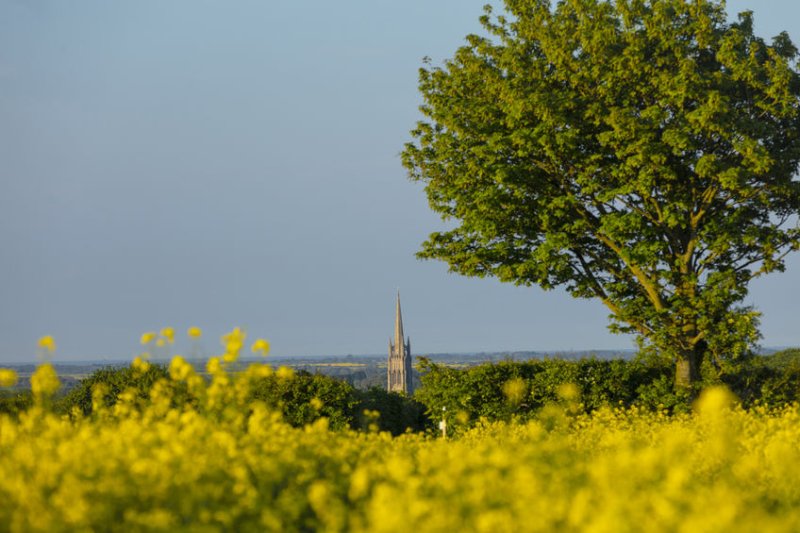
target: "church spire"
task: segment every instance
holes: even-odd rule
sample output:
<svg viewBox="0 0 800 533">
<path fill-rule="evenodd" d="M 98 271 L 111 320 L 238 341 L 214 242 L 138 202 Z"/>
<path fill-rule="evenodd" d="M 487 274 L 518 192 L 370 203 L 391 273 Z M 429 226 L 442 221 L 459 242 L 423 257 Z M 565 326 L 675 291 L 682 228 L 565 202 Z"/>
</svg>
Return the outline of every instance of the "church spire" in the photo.
<svg viewBox="0 0 800 533">
<path fill-rule="evenodd" d="M 401 346 L 405 343 L 403 329 L 401 307 L 399 289 L 397 293 L 396 310 L 395 330 L 394 335 L 394 346 Z"/>
<path fill-rule="evenodd" d="M 411 394 L 413 390 L 412 372 L 410 340 L 405 339 L 403 328 L 399 290 L 398 289 L 396 304 L 396 315 L 395 320 L 394 343 L 390 337 L 389 348 L 389 354 L 387 368 L 387 390 L 392 391 L 402 392 L 406 394 Z"/>
</svg>

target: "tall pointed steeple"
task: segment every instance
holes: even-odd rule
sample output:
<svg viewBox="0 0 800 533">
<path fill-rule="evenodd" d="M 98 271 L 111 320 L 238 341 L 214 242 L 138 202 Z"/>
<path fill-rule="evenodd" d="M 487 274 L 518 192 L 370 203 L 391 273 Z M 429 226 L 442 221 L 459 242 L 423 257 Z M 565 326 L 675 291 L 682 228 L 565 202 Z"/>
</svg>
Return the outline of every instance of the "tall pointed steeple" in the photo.
<svg viewBox="0 0 800 533">
<path fill-rule="evenodd" d="M 404 337 L 399 290 L 398 291 L 396 305 L 396 310 L 394 339 L 389 341 L 389 355 L 387 367 L 387 390 L 402 392 L 410 395 L 413 391 L 410 340 Z"/>
<path fill-rule="evenodd" d="M 395 328 L 394 335 L 394 345 L 397 346 L 404 344 L 404 339 L 402 318 L 399 289 L 397 293 L 396 310 Z"/>
</svg>

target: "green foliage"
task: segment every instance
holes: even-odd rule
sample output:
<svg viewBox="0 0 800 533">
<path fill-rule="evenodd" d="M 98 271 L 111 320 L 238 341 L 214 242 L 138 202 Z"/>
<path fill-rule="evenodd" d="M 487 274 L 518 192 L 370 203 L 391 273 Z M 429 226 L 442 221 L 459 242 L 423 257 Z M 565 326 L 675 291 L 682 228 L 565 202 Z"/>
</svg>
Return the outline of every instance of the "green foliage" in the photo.
<svg viewBox="0 0 800 533">
<path fill-rule="evenodd" d="M 347 382 L 319 374 L 312 374 L 306 371 L 301 371 L 296 373 L 292 379 L 286 379 L 274 375 L 262 378 L 252 385 L 251 399 L 263 402 L 269 407 L 277 409 L 282 413 L 284 420 L 292 426 L 299 427 L 309 424 L 322 417 L 327 417 L 331 428 L 338 429 L 349 427 L 355 424 L 355 415 L 359 402 L 355 389 Z"/>
<path fill-rule="evenodd" d="M 478 365 L 464 370 L 436 364 L 425 358 L 419 358 L 422 384 L 413 398 L 374 387 L 366 391 L 359 391 L 346 382 L 328 376 L 301 371 L 288 376 L 272 372 L 253 378 L 248 385 L 246 403 L 256 402 L 280 413 L 284 421 L 295 427 L 303 427 L 325 417 L 333 430 L 349 428 L 386 431 L 394 434 L 429 431 L 443 416 L 456 432 L 481 420 L 498 421 L 525 421 L 546 416 L 548 406 L 559 404 L 571 412 L 592 412 L 604 406 L 619 407 L 637 406 L 644 409 L 678 413 L 690 411 L 695 391 L 673 386 L 670 363 L 657 359 L 628 361 L 585 359 L 578 361 L 551 359 Z M 174 408 L 197 403 L 199 399 L 190 393 L 184 380 L 169 379 L 169 372 L 164 366 L 150 365 L 145 371 L 128 368 L 107 368 L 96 371 L 54 405 L 59 413 L 71 413 L 76 409 L 85 416 L 93 413 L 93 391 L 100 389 L 105 407 L 115 406 L 123 392 L 133 393 L 128 403 L 146 405 L 155 387 L 159 387 Z M 794 349 L 762 357 L 753 357 L 727 370 L 709 369 L 697 388 L 722 383 L 738 396 L 745 407 L 767 405 L 775 408 L 800 400 L 800 350 Z M 17 416 L 33 404 L 30 392 L 5 392 L 0 398 L 0 412 Z"/>
<path fill-rule="evenodd" d="M 745 406 L 761 404 L 772 406 L 777 406 L 800 401 L 800 349 L 790 349 L 767 356 L 754 357 L 735 371 L 721 376 L 720 380 L 733 390 L 741 399 Z"/>
<path fill-rule="evenodd" d="M 688 413 L 691 409 L 692 401 L 695 395 L 695 390 L 683 388 L 675 388 L 673 379 L 666 371 L 651 382 L 640 385 L 636 390 L 636 398 L 635 405 L 650 411 L 659 411 L 671 413 Z M 701 385 L 695 388 L 701 388 Z"/>
<path fill-rule="evenodd" d="M 456 369 L 436 364 L 425 358 L 420 358 L 422 386 L 414 396 L 425 406 L 430 417 L 436 420 L 446 418 L 451 427 L 462 428 L 469 427 L 482 419 L 490 421 L 525 421 L 547 415 L 548 406 L 559 404 L 567 406 L 575 412 L 583 411 L 591 413 L 602 407 L 632 407 L 674 414 L 688 412 L 701 389 L 723 383 L 738 397 L 744 407 L 766 405 L 776 409 L 800 401 L 800 350 L 788 350 L 771 356 L 751 358 L 725 371 L 708 372 L 704 380 L 691 389 L 675 387 L 670 364 L 659 360 L 608 360 L 585 359 L 574 361 L 550 359 L 521 362 L 507 361 L 464 369 Z"/>
<path fill-rule="evenodd" d="M 590 412 L 607 405 L 628 407 L 643 402 L 642 392 L 647 391 L 646 402 L 655 406 L 665 402 L 659 395 L 666 391 L 646 388 L 669 374 L 668 367 L 621 360 L 604 361 L 593 359 L 574 361 L 551 359 L 522 362 L 506 361 L 494 364 L 485 364 L 463 370 L 438 365 L 425 358 L 420 358 L 422 386 L 414 396 L 426 406 L 429 416 L 435 419 L 446 418 L 449 422 L 472 423 L 483 418 L 493 421 L 526 420 L 535 417 L 542 408 L 549 404 L 571 402 Z M 564 385 L 574 386 L 574 390 L 565 392 Z"/>
<path fill-rule="evenodd" d="M 93 404 L 93 391 L 98 386 L 103 386 L 103 401 L 106 407 L 110 407 L 117 403 L 120 394 L 128 390 L 135 391 L 136 396 L 142 400 L 148 399 L 153 385 L 158 381 L 168 378 L 168 370 L 164 365 L 151 364 L 147 370 L 143 372 L 130 367 L 109 367 L 98 370 L 80 381 L 80 383 L 57 402 L 57 410 L 65 413 L 69 413 L 76 408 L 84 415 L 92 414 Z M 169 385 L 176 386 L 175 382 L 169 381 Z"/>
<path fill-rule="evenodd" d="M 332 429 L 355 428 L 367 429 L 370 423 L 377 423 L 377 429 L 397 435 L 409 431 L 423 431 L 430 427 L 430 422 L 424 413 L 424 406 L 411 398 L 374 387 L 367 391 L 359 391 L 345 381 L 320 374 L 298 371 L 290 378 L 273 373 L 253 380 L 248 389 L 248 401 L 255 401 L 281 413 L 284 420 L 292 426 L 301 427 L 325 417 Z M 56 409 L 63 413 L 71 413 L 75 408 L 84 415 L 93 414 L 94 390 L 100 387 L 105 407 L 114 406 L 123 392 L 132 390 L 137 398 L 143 401 L 149 399 L 152 388 L 157 384 L 167 388 L 173 405 L 185 402 L 195 403 L 197 399 L 190 394 L 182 381 L 170 380 L 166 366 L 150 365 L 145 372 L 130 367 L 101 369 L 84 379 L 71 391 L 57 402 Z M 30 393 L 0 397 L 0 412 L 17 413 L 31 405 Z M 365 417 L 364 410 L 377 413 L 375 417 Z"/>
<path fill-rule="evenodd" d="M 33 403 L 33 395 L 29 390 L 25 391 L 4 391 L 0 390 L 0 414 L 7 414 L 17 418 L 20 413 L 28 409 Z"/>
<path fill-rule="evenodd" d="M 400 393 L 387 391 L 379 387 L 372 387 L 365 391 L 358 391 L 359 398 L 357 424 L 362 429 L 369 429 L 370 424 L 377 424 L 377 429 L 381 431 L 387 431 L 396 436 L 409 431 L 414 432 L 422 432 L 433 428 L 430 419 L 425 413 L 425 406 L 414 399 Z M 373 417 L 370 413 L 377 413 L 377 417 Z"/>
<path fill-rule="evenodd" d="M 800 367 L 800 348 L 790 348 L 762 357 L 761 359 L 764 365 L 776 369 L 783 369 Z"/>
<path fill-rule="evenodd" d="M 273 375 L 261 378 L 250 387 L 251 400 L 257 400 L 280 411 L 288 423 L 295 426 L 303 426 L 324 416 L 330 418 L 331 428 L 347 427 L 353 422 L 355 409 L 358 401 L 353 388 L 345 382 L 324 376 L 301 371 L 296 374 L 293 379 L 284 379 Z M 92 414 L 93 392 L 100 384 L 104 391 L 103 397 L 105 406 L 110 407 L 117 403 L 120 393 L 129 390 L 133 390 L 138 398 L 146 401 L 155 383 L 161 383 L 170 388 L 170 395 L 173 403 L 194 401 L 181 382 L 169 379 L 167 367 L 152 364 L 144 373 L 131 367 L 101 369 L 81 381 L 79 385 L 58 402 L 58 410 L 68 413 L 76 407 L 85 415 Z"/>
<path fill-rule="evenodd" d="M 390 392 L 375 386 L 365 391 L 359 391 L 345 381 L 323 375 L 300 371 L 288 380 L 272 376 L 260 379 L 253 387 L 252 399 L 262 401 L 269 407 L 278 409 L 286 422 L 296 427 L 306 425 L 326 416 L 332 429 L 340 429 L 349 427 L 367 430 L 373 423 L 376 429 L 398 435 L 408 431 L 421 432 L 429 427 L 430 423 L 424 412 L 424 406 L 413 399 L 401 394 Z"/>
<path fill-rule="evenodd" d="M 751 278 L 784 268 L 784 253 L 797 248 L 800 229 L 794 224 L 800 204 L 800 183 L 794 178 L 800 158 L 800 77 L 793 67 L 798 51 L 784 33 L 770 45 L 753 34 L 752 14 L 746 13 L 730 24 L 721 0 L 564 0 L 553 8 L 547 0 L 505 0 L 506 15 L 494 18 L 489 7 L 481 22 L 489 36 L 472 35 L 444 66 L 421 68 L 419 85 L 425 118 L 412 132 L 415 141 L 406 145 L 402 159 L 412 179 L 423 182 L 432 209 L 457 224 L 451 230 L 431 234 L 418 256 L 448 262 L 451 271 L 470 276 L 494 276 L 502 281 L 550 288 L 563 285 L 574 297 L 599 299 L 611 310 L 612 330 L 635 334 L 677 365 L 676 381 L 683 386 L 700 379 L 701 360 L 707 355 L 718 365 L 745 357 L 758 338 L 758 314 L 742 304 Z"/>
</svg>

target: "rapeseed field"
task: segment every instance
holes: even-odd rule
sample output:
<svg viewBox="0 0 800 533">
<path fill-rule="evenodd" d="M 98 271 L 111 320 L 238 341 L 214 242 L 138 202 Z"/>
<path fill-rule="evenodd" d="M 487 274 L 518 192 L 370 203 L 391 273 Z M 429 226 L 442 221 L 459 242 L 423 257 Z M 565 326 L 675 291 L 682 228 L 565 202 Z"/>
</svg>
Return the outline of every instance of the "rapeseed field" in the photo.
<svg viewBox="0 0 800 533">
<path fill-rule="evenodd" d="M 124 392 L 113 406 L 105 405 L 103 388 L 96 390 L 93 413 L 56 414 L 49 405 L 59 381 L 50 365 L 43 364 L 32 379 L 36 405 L 16 417 L 0 415 L 0 531 L 417 531 L 608 531 L 799 531 L 800 523 L 800 411 L 797 406 L 743 410 L 725 388 L 705 390 L 690 414 L 669 416 L 664 413 L 605 408 L 583 415 L 565 385 L 565 402 L 545 408 L 538 418 L 523 424 L 486 422 L 453 438 L 411 433 L 392 438 L 388 433 L 330 429 L 324 418 L 300 429 L 290 426 L 262 403 L 248 401 L 248 389 L 264 375 L 294 380 L 292 370 L 255 362 L 237 373 L 230 370 L 244 344 L 243 332 L 236 330 L 225 337 L 225 354 L 210 360 L 204 377 L 178 355 L 171 360 L 168 379 L 156 384 L 148 398 Z M 13 384 L 13 372 L 1 371 L 0 385 Z M 138 357 L 132 365 L 145 372 L 150 362 Z M 253 350 L 266 355 L 268 343 L 256 341 Z"/>
</svg>

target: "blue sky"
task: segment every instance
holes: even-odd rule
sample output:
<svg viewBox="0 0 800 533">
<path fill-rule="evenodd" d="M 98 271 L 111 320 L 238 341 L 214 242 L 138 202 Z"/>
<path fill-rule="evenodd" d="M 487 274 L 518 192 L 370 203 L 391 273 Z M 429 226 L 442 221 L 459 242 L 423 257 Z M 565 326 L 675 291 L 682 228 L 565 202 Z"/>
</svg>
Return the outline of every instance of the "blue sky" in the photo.
<svg viewBox="0 0 800 533">
<path fill-rule="evenodd" d="M 438 217 L 429 211 L 422 187 L 407 180 L 398 156 L 418 116 L 417 70 L 424 55 L 437 63 L 453 54 L 467 33 L 479 31 L 482 0 L 297 2 L 183 0 L 95 1 L 2 0 L 0 10 L 0 362 L 33 360 L 37 338 L 51 333 L 59 346 L 55 359 L 128 358 L 138 352 L 140 333 L 170 325 L 181 331 L 194 324 L 204 329 L 206 350 L 215 351 L 219 335 L 237 325 L 271 340 L 275 356 L 384 353 L 392 329 L 395 291 L 401 289 L 406 326 L 414 352 L 601 349 L 632 348 L 631 339 L 607 333 L 607 311 L 597 302 L 573 299 L 560 290 L 548 292 L 448 274 L 445 264 L 417 261 L 413 255 L 428 233 L 442 227 Z M 796 298 L 800 284 L 800 260 L 794 257 L 787 272 L 754 282 L 749 301 L 763 311 L 764 345 L 800 345 Z M 729 12 L 754 9 L 757 33 L 769 37 L 784 29 L 800 42 L 800 8 L 794 0 L 728 1 Z"/>
</svg>

